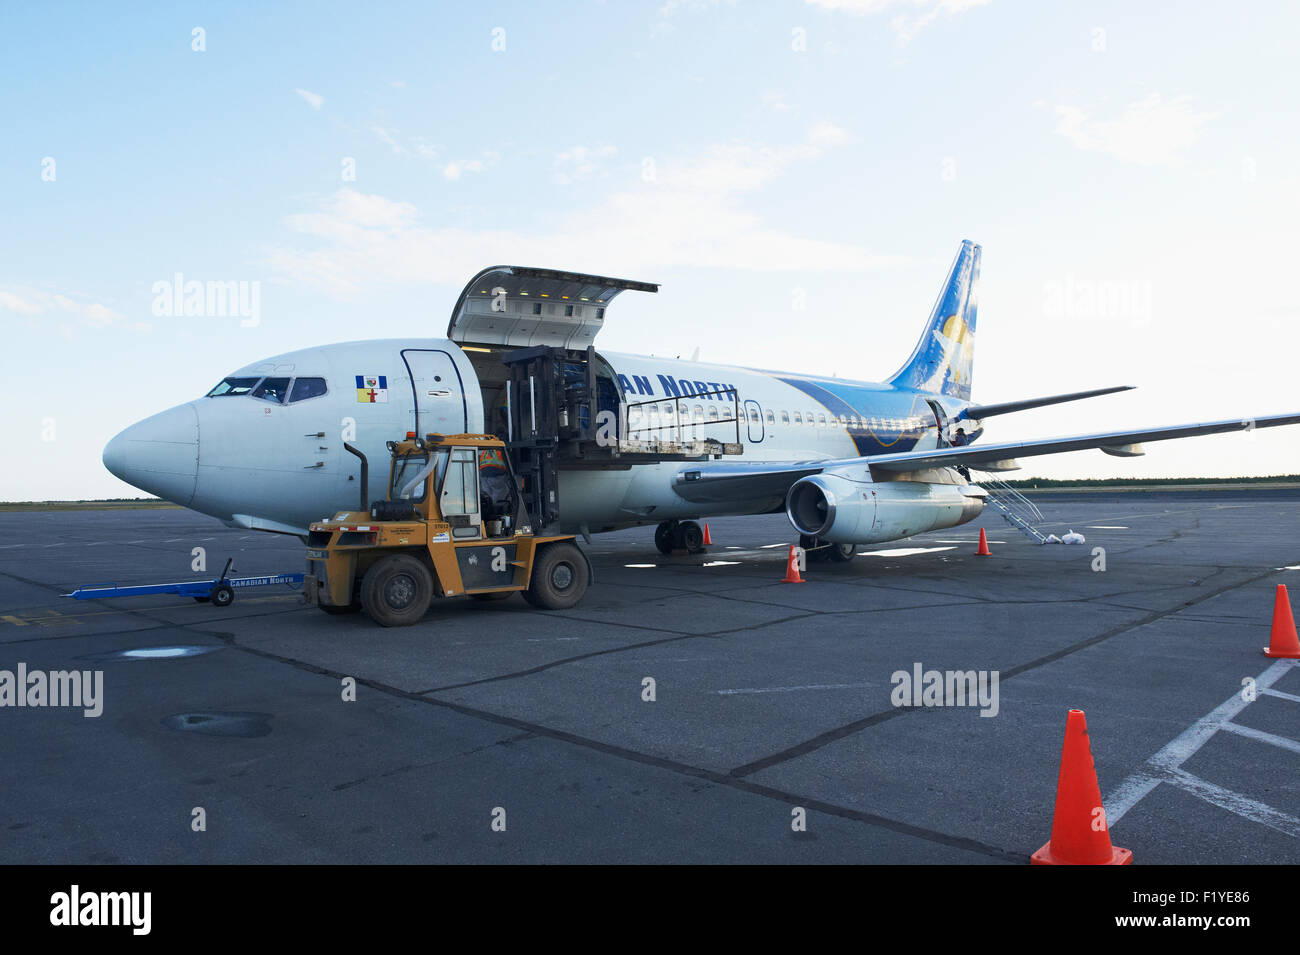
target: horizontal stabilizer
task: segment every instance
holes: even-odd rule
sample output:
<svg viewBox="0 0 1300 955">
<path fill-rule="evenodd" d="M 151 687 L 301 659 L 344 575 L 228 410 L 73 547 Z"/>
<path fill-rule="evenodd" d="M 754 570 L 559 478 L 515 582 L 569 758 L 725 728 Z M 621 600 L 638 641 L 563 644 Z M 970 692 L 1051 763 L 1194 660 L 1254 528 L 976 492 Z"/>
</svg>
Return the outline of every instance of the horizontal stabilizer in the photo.
<svg viewBox="0 0 1300 955">
<path fill-rule="evenodd" d="M 969 406 L 958 416 L 958 420 L 966 419 L 979 420 L 985 418 L 1044 406 L 1089 398 L 1133 389 L 1136 386 L 1117 386 L 1106 388 L 1003 403 Z"/>
</svg>

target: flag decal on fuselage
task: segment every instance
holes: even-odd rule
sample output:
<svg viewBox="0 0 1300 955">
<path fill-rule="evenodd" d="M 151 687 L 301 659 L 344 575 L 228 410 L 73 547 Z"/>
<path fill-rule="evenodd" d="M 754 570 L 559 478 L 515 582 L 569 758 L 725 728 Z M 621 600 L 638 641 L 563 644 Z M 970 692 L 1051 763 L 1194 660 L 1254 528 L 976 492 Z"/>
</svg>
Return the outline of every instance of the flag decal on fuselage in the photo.
<svg viewBox="0 0 1300 955">
<path fill-rule="evenodd" d="M 375 376 L 357 375 L 355 379 L 357 394 L 357 402 L 362 403 L 387 403 L 387 383 L 386 376 Z"/>
</svg>

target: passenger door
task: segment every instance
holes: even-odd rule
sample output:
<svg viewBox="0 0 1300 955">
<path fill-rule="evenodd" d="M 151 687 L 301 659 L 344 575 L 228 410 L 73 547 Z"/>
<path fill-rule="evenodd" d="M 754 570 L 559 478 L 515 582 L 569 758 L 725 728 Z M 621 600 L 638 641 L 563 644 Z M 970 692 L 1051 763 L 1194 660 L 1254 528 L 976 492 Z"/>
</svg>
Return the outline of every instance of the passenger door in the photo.
<svg viewBox="0 0 1300 955">
<path fill-rule="evenodd" d="M 421 435 L 429 433 L 454 434 L 465 433 L 468 427 L 468 408 L 464 385 L 459 372 L 450 355 L 446 351 L 427 349 L 406 349 L 401 353 L 409 375 L 414 399 L 414 422 L 411 430 Z"/>
<path fill-rule="evenodd" d="M 748 423 L 748 439 L 750 443 L 760 443 L 765 438 L 765 425 L 763 419 L 762 409 L 758 402 L 752 399 L 747 399 L 742 407 Z"/>
</svg>

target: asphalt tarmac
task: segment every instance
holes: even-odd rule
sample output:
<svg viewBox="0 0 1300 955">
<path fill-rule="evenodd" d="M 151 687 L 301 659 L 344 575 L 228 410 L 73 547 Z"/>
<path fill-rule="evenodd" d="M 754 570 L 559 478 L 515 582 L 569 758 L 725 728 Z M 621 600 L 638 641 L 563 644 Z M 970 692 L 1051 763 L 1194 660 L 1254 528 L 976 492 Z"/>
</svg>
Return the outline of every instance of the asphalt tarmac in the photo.
<svg viewBox="0 0 1300 955">
<path fill-rule="evenodd" d="M 0 671 L 101 671 L 100 716 L 76 707 L 1 707 L 0 861 L 11 863 L 443 862 L 718 863 L 1022 863 L 1048 839 L 1067 709 L 1083 708 L 1114 842 L 1133 851 L 1136 863 L 1300 863 L 1300 664 L 1264 657 L 1278 583 L 1300 584 L 1300 499 L 1209 492 L 1157 499 L 1137 492 L 1100 499 L 1040 499 L 1051 533 L 1082 532 L 1085 545 L 1036 545 L 990 513 L 967 526 L 868 548 L 849 564 L 810 563 L 802 585 L 780 583 L 792 532 L 784 516 L 710 520 L 714 546 L 697 558 L 659 556 L 649 527 L 597 537 L 589 548 L 597 582 L 573 611 L 536 612 L 517 597 L 505 602 L 440 601 L 418 627 L 381 629 L 364 616 L 328 617 L 282 586 L 243 591 L 225 610 L 173 595 L 82 602 L 58 596 L 82 585 L 195 579 L 193 549 L 204 547 L 209 578 L 232 556 L 240 574 L 302 571 L 300 541 L 232 529 L 183 509 L 0 513 Z M 896 674 L 972 670 L 998 693 L 957 705 L 894 705 Z M 988 528 L 993 557 L 973 556 L 979 526 Z"/>
</svg>

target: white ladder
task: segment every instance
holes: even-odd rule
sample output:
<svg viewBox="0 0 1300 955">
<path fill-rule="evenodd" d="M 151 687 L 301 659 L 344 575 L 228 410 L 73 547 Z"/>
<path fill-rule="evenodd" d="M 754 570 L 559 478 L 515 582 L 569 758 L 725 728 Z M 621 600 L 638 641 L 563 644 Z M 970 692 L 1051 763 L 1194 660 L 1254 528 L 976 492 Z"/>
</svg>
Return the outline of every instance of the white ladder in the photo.
<svg viewBox="0 0 1300 955">
<path fill-rule="evenodd" d="M 979 483 L 987 491 L 997 491 L 986 495 L 986 501 L 1000 511 L 1004 519 L 1028 537 L 1041 544 L 1047 543 L 1048 537 L 1040 532 L 1035 524 L 1044 520 L 1044 516 L 1034 503 L 1024 495 L 1004 481 L 990 477 Z"/>
</svg>

